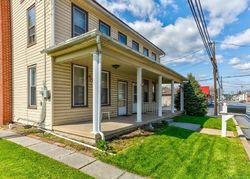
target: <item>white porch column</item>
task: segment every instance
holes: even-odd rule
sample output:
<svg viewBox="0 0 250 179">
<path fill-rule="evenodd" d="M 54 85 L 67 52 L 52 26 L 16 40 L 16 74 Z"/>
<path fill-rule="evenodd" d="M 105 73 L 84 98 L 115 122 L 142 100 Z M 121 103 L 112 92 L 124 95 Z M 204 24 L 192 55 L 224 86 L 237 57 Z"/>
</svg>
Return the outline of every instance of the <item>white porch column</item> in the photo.
<svg viewBox="0 0 250 179">
<path fill-rule="evenodd" d="M 142 122 L 142 69 L 141 67 L 137 67 L 137 122 Z"/>
<path fill-rule="evenodd" d="M 174 92 L 174 80 L 172 80 L 171 85 L 171 113 L 174 113 L 175 104 L 175 100 L 174 102 L 175 99 Z"/>
<path fill-rule="evenodd" d="M 97 134 L 98 132 L 98 107 L 99 109 L 98 100 L 98 70 L 99 55 L 96 51 L 96 53 L 93 53 L 93 128 L 92 133 Z"/>
<path fill-rule="evenodd" d="M 98 117 L 98 132 L 102 131 L 101 130 L 101 119 L 102 121 L 101 117 L 102 119 L 101 110 L 101 88 L 102 72 L 102 56 L 101 52 L 99 52 L 99 56 L 98 67 L 98 115 L 97 113 Z"/>
<path fill-rule="evenodd" d="M 184 88 L 183 90 L 184 86 L 182 83 L 180 86 L 180 111 L 184 111 Z"/>
<path fill-rule="evenodd" d="M 162 117 L 162 76 L 159 76 L 158 79 L 158 116 L 161 117 Z"/>
</svg>

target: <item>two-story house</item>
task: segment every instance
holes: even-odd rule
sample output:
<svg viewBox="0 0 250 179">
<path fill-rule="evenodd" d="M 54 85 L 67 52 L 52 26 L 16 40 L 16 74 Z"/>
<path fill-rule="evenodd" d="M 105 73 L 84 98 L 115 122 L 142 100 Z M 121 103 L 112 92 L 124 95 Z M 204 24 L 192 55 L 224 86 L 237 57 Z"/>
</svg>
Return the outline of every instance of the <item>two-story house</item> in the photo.
<svg viewBox="0 0 250 179">
<path fill-rule="evenodd" d="M 166 53 L 107 10 L 100 4 L 94 0 L 11 0 L 12 44 L 12 93 L 13 121 L 33 125 L 38 125 L 50 130 L 94 140 L 98 134 L 103 137 L 112 133 L 143 125 L 152 121 L 164 118 L 171 113 L 162 111 L 162 83 L 171 83 L 173 93 L 175 83 L 181 83 L 186 79 L 176 72 L 161 64 L 160 60 Z M 175 114 L 173 97 L 171 112 Z M 110 121 L 105 119 L 111 117 Z"/>
</svg>

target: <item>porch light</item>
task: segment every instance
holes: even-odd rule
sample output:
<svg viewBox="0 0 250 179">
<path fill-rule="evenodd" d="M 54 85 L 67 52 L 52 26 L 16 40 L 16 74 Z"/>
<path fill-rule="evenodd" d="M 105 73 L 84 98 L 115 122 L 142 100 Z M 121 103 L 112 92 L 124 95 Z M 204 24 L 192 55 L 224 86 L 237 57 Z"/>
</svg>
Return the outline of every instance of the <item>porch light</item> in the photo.
<svg viewBox="0 0 250 179">
<path fill-rule="evenodd" d="M 121 66 L 120 65 L 116 64 L 115 64 L 111 66 L 114 68 L 117 69 Z"/>
</svg>

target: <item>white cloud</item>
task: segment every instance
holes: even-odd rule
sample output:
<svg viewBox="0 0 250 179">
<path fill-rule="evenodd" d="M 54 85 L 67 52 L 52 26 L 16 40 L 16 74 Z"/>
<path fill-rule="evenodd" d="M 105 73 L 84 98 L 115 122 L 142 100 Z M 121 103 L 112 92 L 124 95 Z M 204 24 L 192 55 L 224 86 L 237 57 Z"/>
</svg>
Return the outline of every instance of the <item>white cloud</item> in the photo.
<svg viewBox="0 0 250 179">
<path fill-rule="evenodd" d="M 230 58 L 229 64 L 233 66 L 232 67 L 239 70 L 246 71 L 250 70 L 250 62 L 241 62 L 241 60 L 239 58 L 235 57 L 231 59 Z"/>
<path fill-rule="evenodd" d="M 236 57 L 235 57 L 231 59 L 230 58 L 229 64 L 232 65 L 238 65 L 240 63 L 240 59 Z"/>
<path fill-rule="evenodd" d="M 224 49 L 235 49 L 240 47 L 234 45 L 230 45 L 230 44 L 245 45 L 250 44 L 250 28 L 242 32 L 235 35 L 230 36 L 226 37 L 223 41 L 224 44 L 221 45 L 221 48 Z"/>
<path fill-rule="evenodd" d="M 239 70 L 247 71 L 250 70 L 250 62 L 246 62 L 244 63 L 239 63 L 239 64 L 232 66 L 235 68 Z"/>
<path fill-rule="evenodd" d="M 248 4 L 249 0 L 204 0 L 202 1 L 201 1 L 203 8 L 205 11 L 209 12 L 209 21 L 208 26 L 210 34 L 213 36 L 220 34 L 223 29 L 224 29 L 225 25 L 232 23 L 238 20 L 238 16 L 248 8 Z"/>
<path fill-rule="evenodd" d="M 121 12 L 129 11 L 130 12 L 136 17 L 141 18 L 151 18 L 155 16 L 159 11 L 160 9 L 160 5 L 153 0 L 112 0 L 114 1 L 106 0 L 98 0 L 98 2 L 108 9 L 108 10 L 117 15 Z"/>
<path fill-rule="evenodd" d="M 224 61 L 224 57 L 221 55 L 216 55 L 216 59 L 217 63 L 223 63 Z"/>
<path fill-rule="evenodd" d="M 176 63 L 198 63 L 203 61 L 208 64 L 209 60 L 204 50 L 200 52 L 185 58 L 176 59 L 204 47 L 195 23 L 192 17 L 186 17 L 184 18 L 180 17 L 176 19 L 175 23 L 167 25 L 164 25 L 159 19 L 158 21 L 159 14 L 164 15 L 166 14 L 166 7 L 172 6 L 178 8 L 174 0 L 161 0 L 157 1 L 153 0 L 97 0 L 109 10 L 119 16 L 123 12 L 127 11 L 133 14 L 133 15 L 137 20 L 131 22 L 127 22 L 130 26 L 143 35 L 166 52 L 167 56 L 162 59 L 163 64 Z M 236 21 L 239 14 L 246 10 L 249 0 L 203 0 L 201 3 L 208 19 L 209 31 L 212 36 L 217 35 L 223 30 L 224 26 Z M 223 56 L 217 55 L 217 59 L 219 63 L 223 63 Z"/>
<path fill-rule="evenodd" d="M 149 21 L 136 21 L 132 23 L 128 23 L 130 26 L 139 32 L 165 51 L 168 55 L 162 61 L 166 64 L 173 59 L 177 58 L 198 50 L 202 48 L 203 46 L 202 42 L 197 29 L 195 23 L 191 17 L 186 18 L 178 18 L 175 23 L 165 26 L 157 19 L 153 19 Z M 201 57 L 204 53 L 202 50 L 201 52 L 189 57 L 173 61 L 176 63 L 181 63 L 188 62 L 193 63 L 205 59 Z"/>
</svg>

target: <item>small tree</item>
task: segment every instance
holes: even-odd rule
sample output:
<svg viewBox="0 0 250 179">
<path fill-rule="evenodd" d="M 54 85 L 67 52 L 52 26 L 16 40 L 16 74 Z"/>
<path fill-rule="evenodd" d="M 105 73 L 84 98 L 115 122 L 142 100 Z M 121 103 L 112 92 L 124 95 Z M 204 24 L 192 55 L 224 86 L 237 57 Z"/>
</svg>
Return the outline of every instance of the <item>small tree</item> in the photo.
<svg viewBox="0 0 250 179">
<path fill-rule="evenodd" d="M 187 115 L 196 116 L 203 116 L 207 114 L 207 102 L 205 94 L 201 91 L 200 86 L 198 82 L 192 74 L 190 73 L 187 78 L 188 78 L 188 82 L 183 84 L 184 96 L 184 108 L 186 112 Z M 177 110 L 178 109 L 180 109 L 180 91 L 178 91 L 175 102 Z"/>
</svg>

